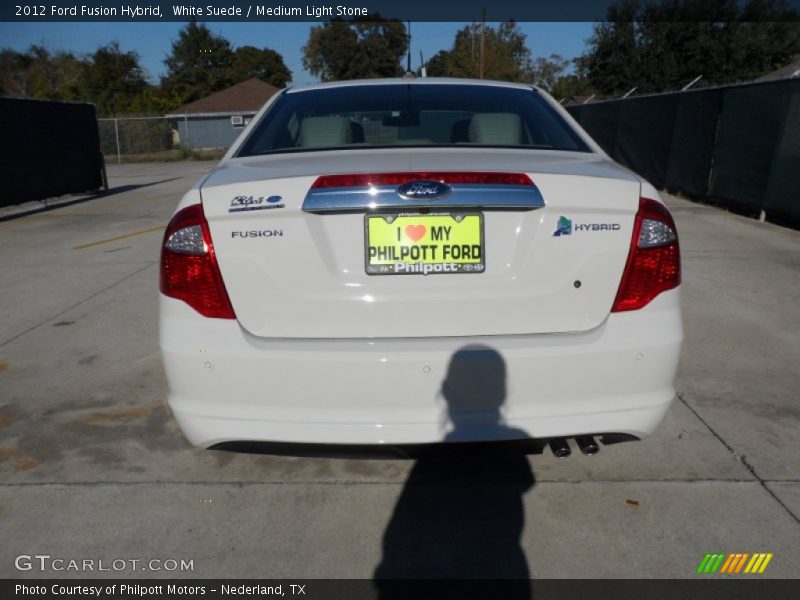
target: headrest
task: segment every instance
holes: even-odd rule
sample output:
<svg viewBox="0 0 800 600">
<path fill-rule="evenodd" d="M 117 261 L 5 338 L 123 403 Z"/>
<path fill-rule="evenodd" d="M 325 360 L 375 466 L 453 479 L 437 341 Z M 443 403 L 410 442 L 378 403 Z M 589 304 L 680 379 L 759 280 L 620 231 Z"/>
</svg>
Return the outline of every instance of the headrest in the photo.
<svg viewBox="0 0 800 600">
<path fill-rule="evenodd" d="M 518 115 L 511 113 L 477 113 L 472 117 L 469 127 L 469 142 L 491 145 L 519 145 L 521 141 L 521 122 Z"/>
<path fill-rule="evenodd" d="M 352 132 L 350 120 L 340 116 L 327 116 L 325 117 L 308 117 L 303 119 L 301 123 L 298 142 L 300 147 L 336 147 L 352 143 Z"/>
</svg>

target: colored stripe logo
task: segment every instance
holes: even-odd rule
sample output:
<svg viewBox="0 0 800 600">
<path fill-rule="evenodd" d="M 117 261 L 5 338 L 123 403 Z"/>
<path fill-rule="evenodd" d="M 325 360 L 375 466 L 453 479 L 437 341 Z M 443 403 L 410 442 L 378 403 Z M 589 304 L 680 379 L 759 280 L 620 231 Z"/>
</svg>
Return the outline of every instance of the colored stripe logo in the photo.
<svg viewBox="0 0 800 600">
<path fill-rule="evenodd" d="M 701 574 L 760 574 L 765 572 L 767 566 L 773 557 L 773 553 L 707 553 L 697 568 L 696 573 Z"/>
</svg>

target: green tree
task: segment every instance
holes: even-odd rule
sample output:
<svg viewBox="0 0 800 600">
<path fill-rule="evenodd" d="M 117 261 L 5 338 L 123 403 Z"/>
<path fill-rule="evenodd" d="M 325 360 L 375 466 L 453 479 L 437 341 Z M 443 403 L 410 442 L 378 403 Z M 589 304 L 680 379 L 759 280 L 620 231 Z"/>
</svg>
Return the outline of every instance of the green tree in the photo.
<svg viewBox="0 0 800 600">
<path fill-rule="evenodd" d="M 507 81 L 530 82 L 533 74 L 533 67 L 530 51 L 525 44 L 526 36 L 512 20 L 500 24 L 497 28 L 473 23 L 457 32 L 451 49 L 440 51 L 428 61 L 426 69 L 429 76 L 440 76 L 466 78 L 483 78 Z"/>
<path fill-rule="evenodd" d="M 609 9 L 606 22 L 597 25 L 589 42 L 589 51 L 578 59 L 579 70 L 585 73 L 591 86 L 605 96 L 617 96 L 636 86 L 638 92 L 654 92 L 678 89 L 699 75 L 703 75 L 702 84 L 721 84 L 756 78 L 784 65 L 800 52 L 800 25 L 797 21 L 797 13 L 788 8 L 785 0 L 749 0 L 742 4 L 734 0 L 662 0 L 657 3 L 640 3 L 635 0 L 622 0 Z"/>
<path fill-rule="evenodd" d="M 139 63 L 139 55 L 134 51 L 126 52 L 121 50 L 118 42 L 113 42 L 96 50 L 91 56 L 90 62 L 86 65 L 86 81 L 90 99 L 96 104 L 100 115 L 115 115 L 135 112 L 134 108 L 141 103 L 139 99 L 150 86 L 143 70 Z"/>
<path fill-rule="evenodd" d="M 549 92 L 552 92 L 557 83 L 564 77 L 564 73 L 570 67 L 570 62 L 558 54 L 552 54 L 547 58 L 540 57 L 533 62 L 531 70 L 531 82 Z"/>
<path fill-rule="evenodd" d="M 4 48 L 0 53 L 0 94 L 18 97 L 35 97 L 31 77 L 32 64 L 37 58 L 41 59 L 43 55 L 47 62 L 51 60 L 49 52 L 43 48 L 32 45 L 27 52 L 21 53 L 9 48 Z M 35 53 L 39 54 L 38 58 Z"/>
<path fill-rule="evenodd" d="M 282 56 L 277 52 L 268 48 L 261 49 L 251 46 L 240 46 L 234 53 L 231 77 L 234 82 L 240 82 L 255 77 L 280 88 L 285 87 L 292 79 L 292 74 L 285 64 Z"/>
<path fill-rule="evenodd" d="M 623 0 L 608 8 L 607 21 L 595 25 L 593 34 L 589 41 L 589 52 L 578 58 L 576 62 L 579 71 L 583 72 L 599 93 L 606 95 L 618 95 L 625 92 L 640 81 L 642 72 L 640 50 L 637 40 L 637 27 L 635 21 L 639 14 L 639 6 L 637 0 Z"/>
<path fill-rule="evenodd" d="M 303 48 L 303 65 L 309 72 L 324 81 L 400 76 L 403 72 L 401 61 L 408 48 L 408 38 L 404 24 L 396 20 L 388 20 L 376 15 L 346 20 L 335 18 L 325 24 L 313 27 L 310 32 L 308 41 Z"/>
<path fill-rule="evenodd" d="M 0 95 L 19 96 L 24 96 L 25 78 L 24 76 L 26 67 L 25 55 L 9 48 L 3 48 L 0 52 Z"/>
<path fill-rule="evenodd" d="M 178 39 L 172 43 L 171 54 L 164 61 L 168 71 L 162 82 L 162 86 L 168 91 L 177 95 L 182 103 L 190 102 L 230 86 L 234 83 L 233 74 L 234 54 L 230 42 L 221 36 L 213 34 L 207 26 L 193 21 L 179 32 Z"/>
<path fill-rule="evenodd" d="M 558 101 L 567 104 L 576 96 L 589 96 L 596 93 L 589 83 L 588 80 L 579 73 L 570 73 L 559 77 L 549 92 Z"/>
<path fill-rule="evenodd" d="M 26 52 L 22 53 L 9 49 L 0 50 L 0 90 L 7 95 L 42 99 L 74 101 L 89 99 L 84 78 L 87 61 L 67 52 L 52 53 L 43 46 L 32 45 Z"/>
<path fill-rule="evenodd" d="M 532 82 L 550 93 L 557 101 L 568 102 L 575 96 L 587 96 L 593 93 L 588 81 L 580 71 L 574 69 L 570 72 L 571 67 L 573 67 L 575 61 L 566 59 L 557 54 L 551 54 L 548 58 L 541 57 L 534 60 L 532 70 Z"/>
<path fill-rule="evenodd" d="M 99 116 L 131 114 L 161 114 L 180 105 L 180 98 L 168 90 L 151 85 L 136 52 L 124 52 L 116 41 L 97 48 L 94 53 L 80 57 L 68 52 L 52 52 L 41 46 L 33 45 L 24 54 L 7 48 L 0 51 L 0 92 L 12 96 L 65 101 L 82 101 L 96 103 Z"/>
<path fill-rule="evenodd" d="M 146 88 L 141 95 L 136 98 L 131 106 L 131 112 L 144 115 L 162 115 L 168 113 L 181 106 L 181 99 L 177 94 L 166 89 L 161 86 L 151 86 Z"/>
</svg>

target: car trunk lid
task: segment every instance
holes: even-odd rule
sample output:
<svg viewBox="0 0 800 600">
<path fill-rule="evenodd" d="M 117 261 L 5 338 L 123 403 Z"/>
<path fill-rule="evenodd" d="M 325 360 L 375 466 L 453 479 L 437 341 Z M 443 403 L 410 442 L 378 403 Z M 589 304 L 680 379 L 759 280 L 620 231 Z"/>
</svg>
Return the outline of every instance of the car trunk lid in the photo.
<svg viewBox="0 0 800 600">
<path fill-rule="evenodd" d="M 233 159 L 215 171 L 203 184 L 201 194 L 225 285 L 241 326 L 255 336 L 282 338 L 344 338 L 466 336 L 584 331 L 599 326 L 610 312 L 626 261 L 641 184 L 632 174 L 599 155 L 583 153 L 462 149 L 395 149 L 382 151 L 353 150 L 303 153 Z M 367 273 L 365 242 L 367 204 L 338 210 L 311 210 L 308 202 L 318 177 L 328 175 L 400 173 L 511 173 L 529 176 L 542 202 L 536 205 L 519 204 L 518 186 L 496 186 L 461 203 L 464 194 L 454 192 L 437 207 L 436 201 L 409 201 L 389 191 L 379 197 L 398 198 L 399 206 L 378 205 L 372 212 L 419 214 L 430 208 L 431 213 L 469 212 L 482 215 L 485 269 L 480 272 L 380 276 Z"/>
</svg>

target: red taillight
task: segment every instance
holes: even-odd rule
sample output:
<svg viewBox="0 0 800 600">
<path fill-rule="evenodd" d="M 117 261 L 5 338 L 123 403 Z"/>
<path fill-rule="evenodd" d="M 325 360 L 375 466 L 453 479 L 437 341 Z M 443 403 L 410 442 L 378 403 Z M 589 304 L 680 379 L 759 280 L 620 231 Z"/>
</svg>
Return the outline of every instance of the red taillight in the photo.
<svg viewBox="0 0 800 600">
<path fill-rule="evenodd" d="M 641 309 L 662 292 L 677 287 L 681 280 L 679 244 L 675 224 L 668 210 L 660 203 L 650 199 L 641 198 L 636 216 L 629 254 L 612 312 L 618 312 Z"/>
<path fill-rule="evenodd" d="M 200 203 L 182 209 L 171 220 L 165 233 L 161 254 L 160 289 L 163 294 L 184 301 L 205 317 L 234 319 L 235 315 L 225 288 L 216 259 L 208 225 Z"/>
<path fill-rule="evenodd" d="M 400 185 L 412 181 L 424 179 L 438 181 L 449 184 L 488 184 L 511 185 L 534 185 L 529 176 L 523 173 L 471 172 L 389 172 L 387 173 L 345 174 L 320 176 L 312 185 L 312 189 L 339 187 L 358 187 L 388 185 Z"/>
</svg>

